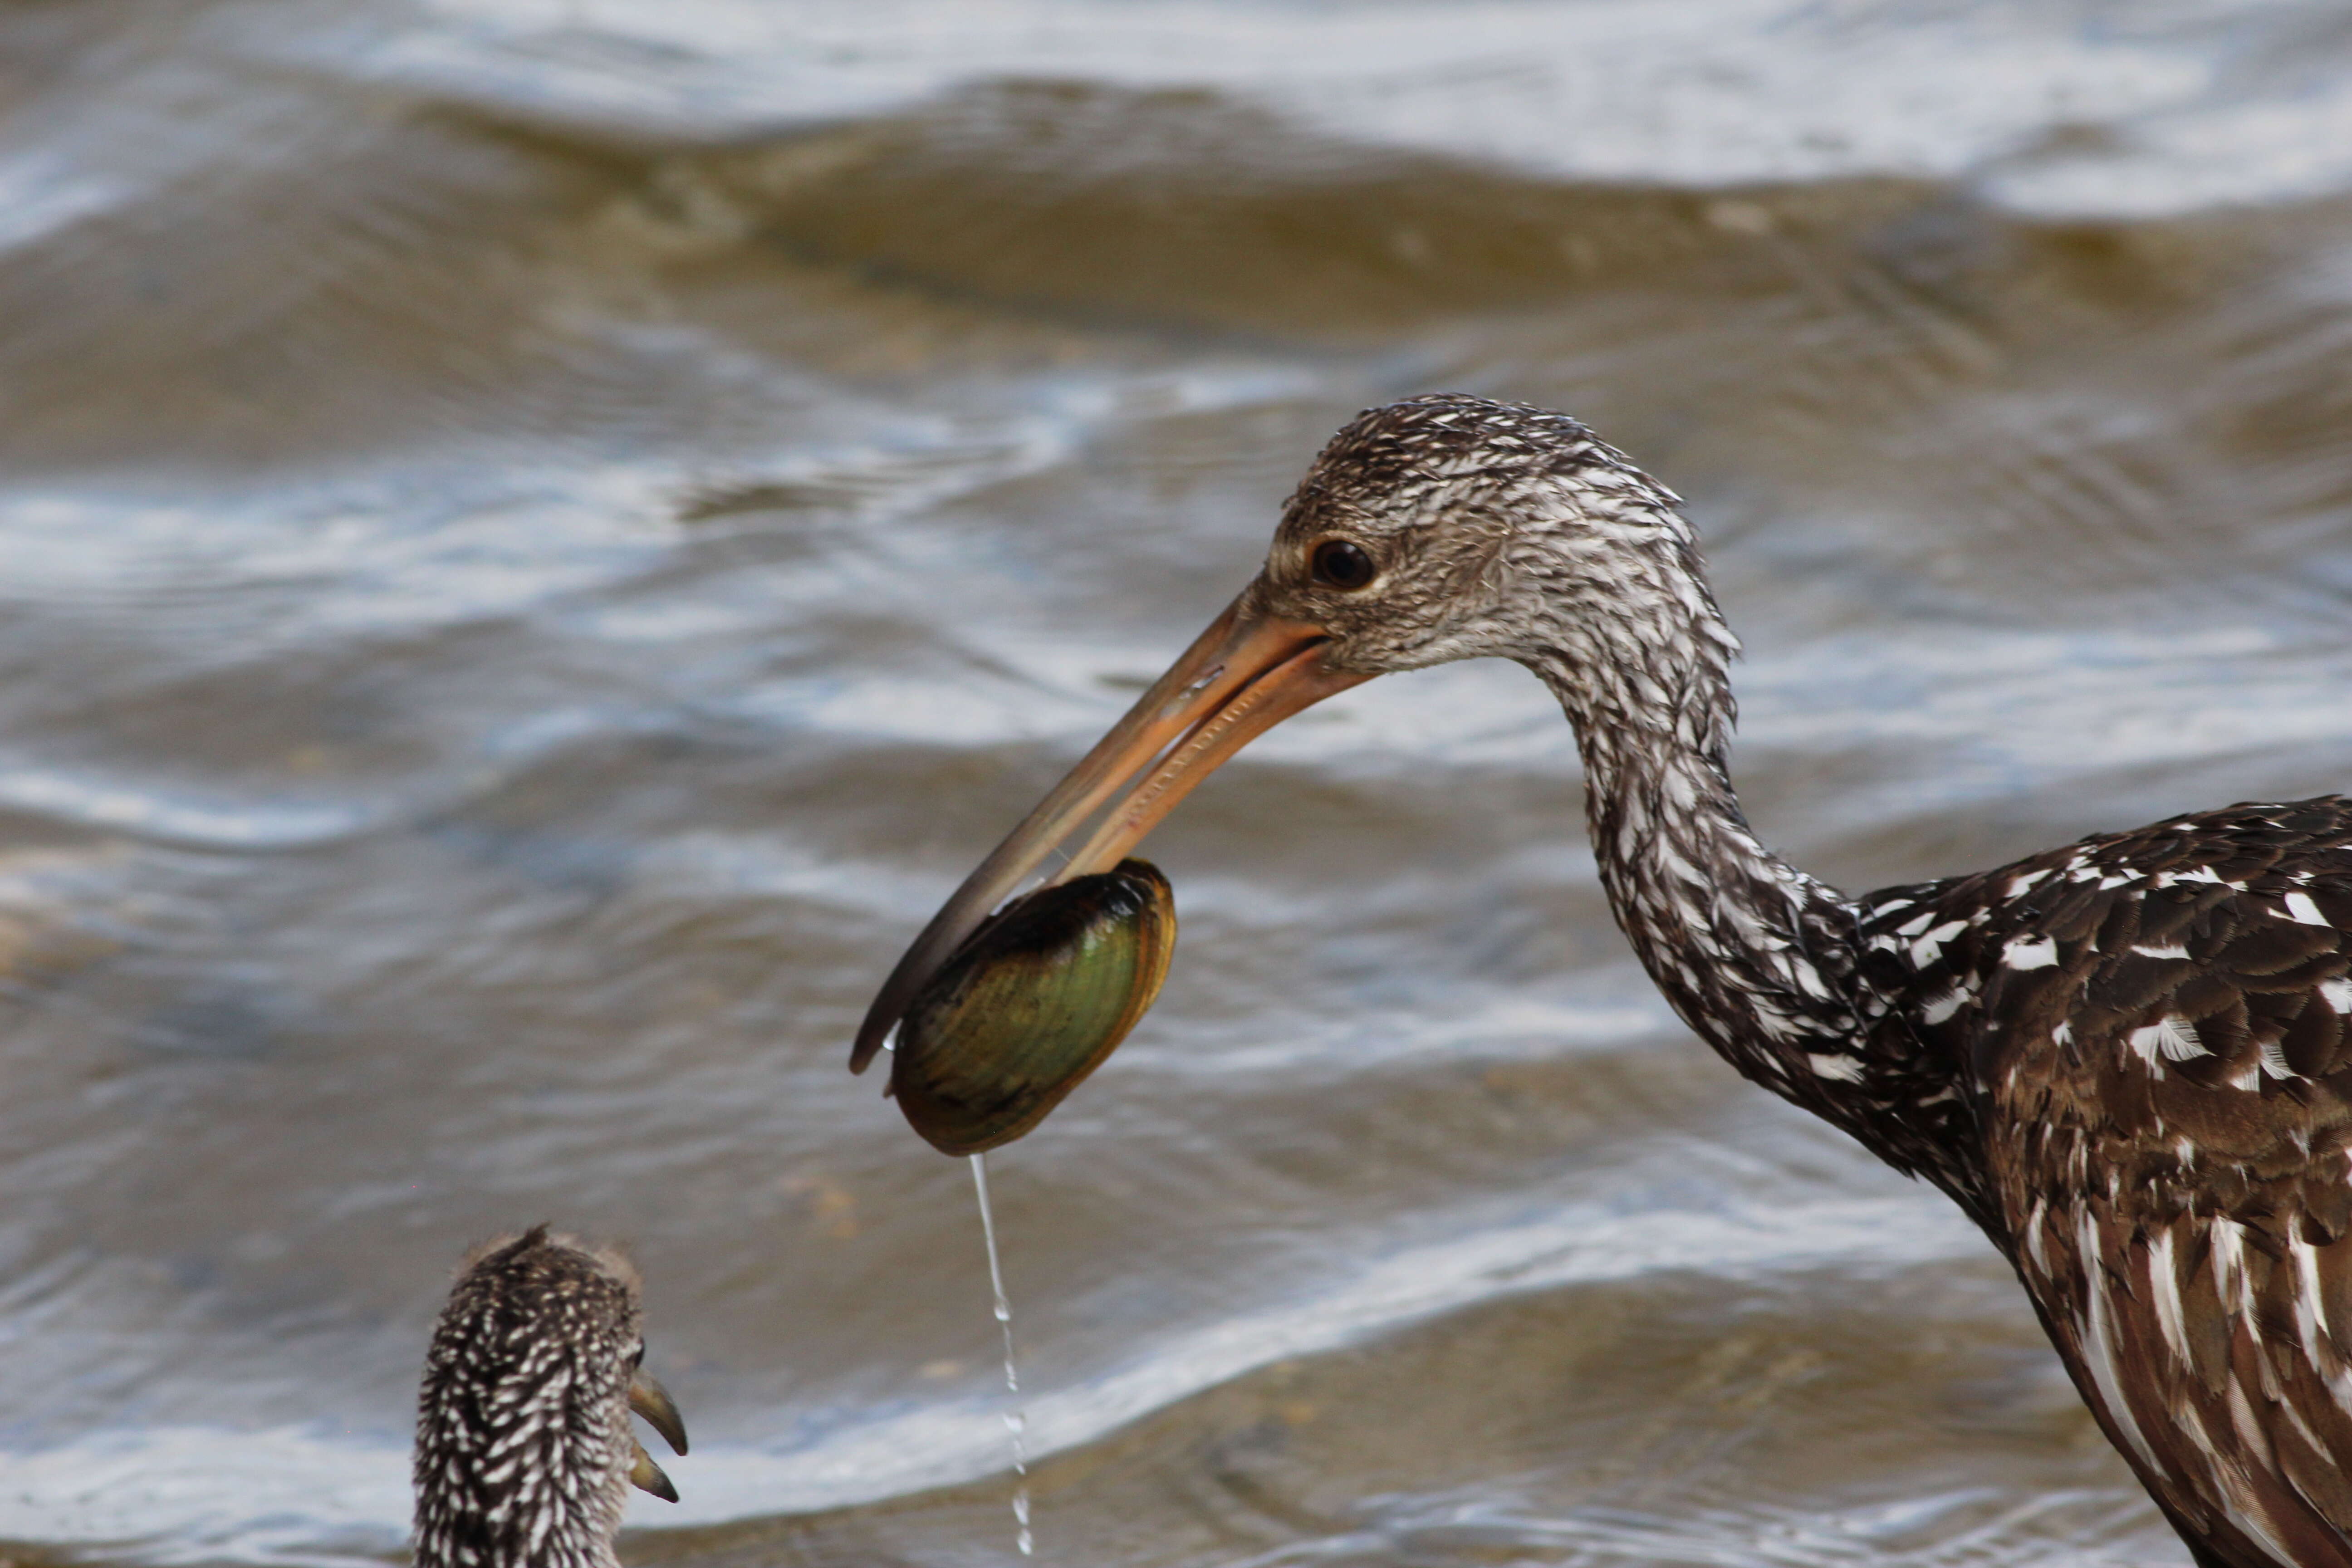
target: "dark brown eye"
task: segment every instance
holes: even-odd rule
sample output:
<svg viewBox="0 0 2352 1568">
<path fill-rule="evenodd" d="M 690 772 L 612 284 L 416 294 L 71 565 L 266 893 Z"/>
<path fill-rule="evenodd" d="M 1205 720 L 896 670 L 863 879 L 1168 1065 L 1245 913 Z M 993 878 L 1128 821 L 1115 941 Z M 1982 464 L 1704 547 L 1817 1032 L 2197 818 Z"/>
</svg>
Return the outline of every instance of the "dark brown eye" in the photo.
<svg viewBox="0 0 2352 1568">
<path fill-rule="evenodd" d="M 1345 590 L 1360 588 L 1370 583 L 1376 574 L 1376 567 L 1370 556 L 1358 544 L 1344 539 L 1325 540 L 1314 548 L 1310 560 L 1312 575 L 1317 582 Z"/>
</svg>

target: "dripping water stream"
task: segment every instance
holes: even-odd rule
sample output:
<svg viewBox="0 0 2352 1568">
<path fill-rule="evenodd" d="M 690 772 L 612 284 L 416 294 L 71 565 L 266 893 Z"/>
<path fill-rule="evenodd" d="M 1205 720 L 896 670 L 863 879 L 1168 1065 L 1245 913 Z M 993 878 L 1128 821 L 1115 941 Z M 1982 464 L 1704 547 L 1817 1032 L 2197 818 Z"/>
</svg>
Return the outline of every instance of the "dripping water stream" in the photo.
<svg viewBox="0 0 2352 1568">
<path fill-rule="evenodd" d="M 1012 1402 L 1004 1415 L 1015 1481 L 1012 1510 L 1016 1524 L 1016 1545 L 1022 1556 L 1034 1556 L 1034 1538 L 1030 1523 L 1031 1503 L 1025 1458 L 1025 1411 L 1021 1403 L 1011 1305 L 1005 1289 L 994 1226 L 984 1153 L 974 1153 L 970 1158 L 985 1243 L 995 1318 L 1002 1329 L 1005 1383 Z"/>
</svg>

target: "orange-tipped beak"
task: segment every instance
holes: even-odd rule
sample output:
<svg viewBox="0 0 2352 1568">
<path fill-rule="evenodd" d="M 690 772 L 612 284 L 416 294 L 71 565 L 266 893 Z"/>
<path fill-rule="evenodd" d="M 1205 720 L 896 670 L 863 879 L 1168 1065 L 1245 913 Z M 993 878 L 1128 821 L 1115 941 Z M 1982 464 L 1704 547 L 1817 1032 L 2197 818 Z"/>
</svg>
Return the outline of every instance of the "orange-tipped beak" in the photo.
<svg viewBox="0 0 2352 1568">
<path fill-rule="evenodd" d="M 1275 723 L 1370 677 L 1323 667 L 1328 634 L 1311 624 L 1252 615 L 1238 598 L 1143 695 L 1124 717 L 961 885 L 917 939 L 886 981 L 861 1026 L 850 1060 L 852 1071 L 864 1071 L 925 983 L 992 912 L 1108 803 L 1098 826 L 1050 879 L 1056 882 L 1112 868 L 1206 775 Z"/>
</svg>

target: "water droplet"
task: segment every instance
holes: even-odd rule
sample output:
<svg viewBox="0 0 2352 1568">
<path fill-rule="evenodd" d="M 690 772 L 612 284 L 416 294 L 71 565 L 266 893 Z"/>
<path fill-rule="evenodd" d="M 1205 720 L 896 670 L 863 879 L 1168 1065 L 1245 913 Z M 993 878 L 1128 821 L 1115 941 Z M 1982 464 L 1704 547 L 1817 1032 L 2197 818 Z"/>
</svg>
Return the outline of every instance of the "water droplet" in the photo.
<svg viewBox="0 0 2352 1568">
<path fill-rule="evenodd" d="M 994 1226 L 984 1152 L 969 1156 L 982 1219 L 993 1300 L 993 1316 L 1002 1327 L 1006 1388 L 1017 1402 L 1020 1391 L 1013 1328 L 1013 1314 L 1003 1280 Z M 1013 1473 L 1019 1479 L 1011 1507 L 1016 1524 L 1016 1547 L 1024 1558 L 1034 1554 L 1024 1441 L 1026 1427 L 1025 1411 L 1017 1403 L 1003 1415 L 1011 1448 Z"/>
</svg>

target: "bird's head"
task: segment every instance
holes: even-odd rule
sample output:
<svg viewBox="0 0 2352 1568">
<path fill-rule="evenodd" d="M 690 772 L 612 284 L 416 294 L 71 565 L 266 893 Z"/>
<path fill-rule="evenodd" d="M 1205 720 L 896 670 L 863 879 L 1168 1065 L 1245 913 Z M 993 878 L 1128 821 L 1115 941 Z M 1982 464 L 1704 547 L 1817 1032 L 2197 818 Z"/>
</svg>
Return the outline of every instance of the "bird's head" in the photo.
<svg viewBox="0 0 2352 1568">
<path fill-rule="evenodd" d="M 625 1257 L 611 1248 L 593 1248 L 541 1227 L 484 1245 L 468 1256 L 435 1331 L 422 1383 L 414 1466 L 416 1498 L 416 1560 L 421 1568 L 470 1563 L 478 1568 L 605 1568 L 630 1485 L 675 1502 L 677 1491 L 635 1435 L 631 1412 L 645 1417 L 680 1455 L 688 1449 L 684 1426 L 667 1394 L 641 1366 L 645 1347 L 638 1274 Z"/>
<path fill-rule="evenodd" d="M 1318 456 L 1286 507 L 1262 572 L 950 899 L 900 962 L 871 1007 L 851 1057 L 856 1070 L 870 1061 L 920 987 L 984 919 L 1058 850 L 1069 857 L 1054 881 L 1112 869 L 1202 778 L 1280 720 L 1377 675 L 1487 655 L 1517 658 L 1573 681 L 1606 682 L 1654 663 L 1670 685 L 1677 644 L 1701 647 L 1711 668 L 1731 647 L 1698 574 L 1695 543 L 1674 497 L 1567 415 L 1459 395 L 1433 395 L 1368 411 L 1341 430 Z"/>
<path fill-rule="evenodd" d="M 1286 624 L 1318 640 L 1324 668 L 1366 677 L 1489 655 L 1533 662 L 1578 653 L 1600 624 L 1644 620 L 1655 594 L 1697 580 L 1694 542 L 1675 497 L 1568 415 L 1528 406 L 1443 394 L 1390 405 L 1360 415 L 1327 444 L 1286 506 L 1264 568 L 1238 602 L 1244 619 Z"/>
</svg>

